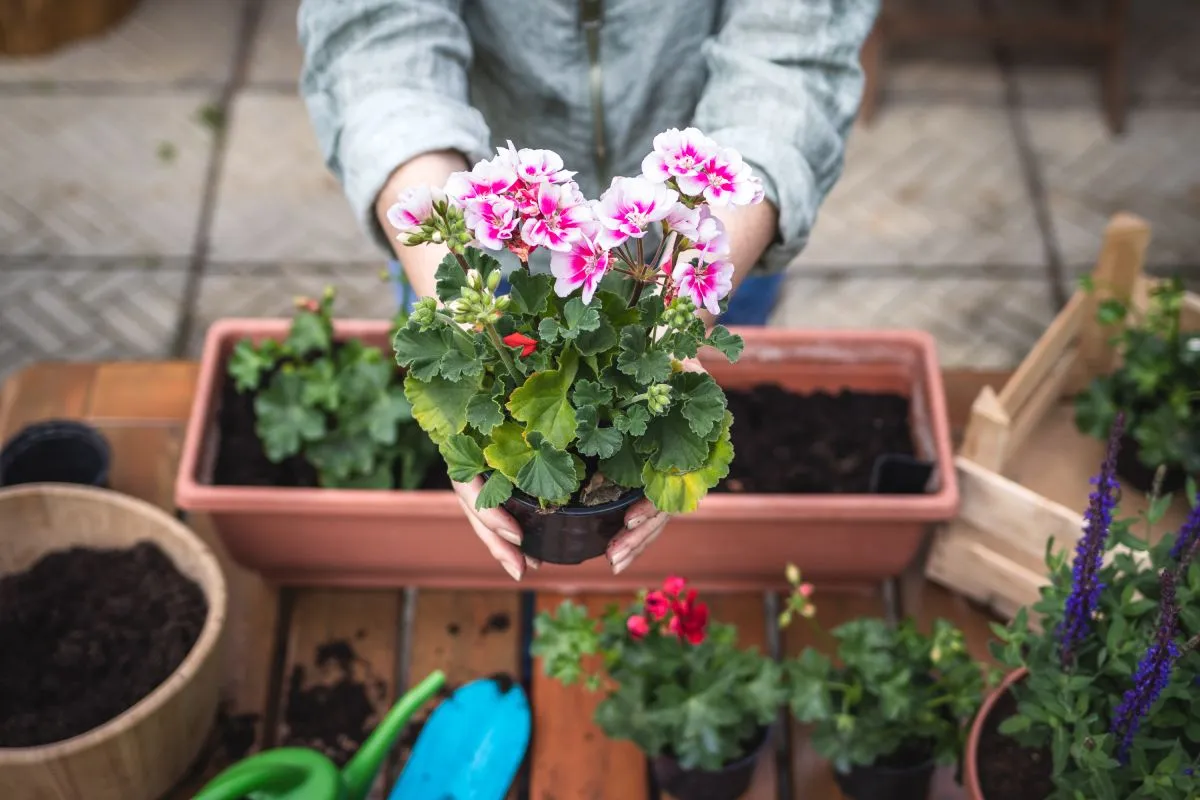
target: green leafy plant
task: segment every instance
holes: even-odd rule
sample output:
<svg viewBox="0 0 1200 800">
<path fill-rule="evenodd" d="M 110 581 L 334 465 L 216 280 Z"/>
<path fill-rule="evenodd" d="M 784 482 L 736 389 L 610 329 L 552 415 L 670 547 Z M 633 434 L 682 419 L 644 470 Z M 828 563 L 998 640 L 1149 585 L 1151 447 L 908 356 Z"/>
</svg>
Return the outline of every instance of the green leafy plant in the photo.
<svg viewBox="0 0 1200 800">
<path fill-rule="evenodd" d="M 595 711 L 595 721 L 609 738 L 631 740 L 650 757 L 665 754 L 675 758 L 683 768 L 718 769 L 746 755 L 766 726 L 772 722 L 784 699 L 780 665 L 756 650 L 738 648 L 735 627 L 708 621 L 708 608 L 681 578 L 668 578 L 662 589 L 642 593 L 637 604 L 625 610 L 613 605 L 599 618 L 592 618 L 582 606 L 566 600 L 556 611 L 540 613 L 534 623 L 533 655 L 542 659 L 546 674 L 569 685 L 582 680 L 592 689 L 607 687 L 607 695 Z"/>
<path fill-rule="evenodd" d="M 554 152 L 501 148 L 497 157 L 450 178 L 444 191 L 425 188 L 409 190 L 388 215 L 407 244 L 445 243 L 451 251 L 436 272 L 436 298 L 423 298 L 393 341 L 398 363 L 409 371 L 404 385 L 416 419 L 438 445 L 454 480 L 464 482 L 488 476 L 477 506 L 494 508 L 519 490 L 548 509 L 569 504 L 596 505 L 639 487 L 661 512 L 688 513 L 726 475 L 733 456 L 725 394 L 709 374 L 683 368 L 706 345 L 736 361 L 743 341 L 718 324 L 708 333 L 696 309 L 719 312 L 732 283 L 727 238 L 709 206 L 760 201 L 761 187 L 738 156 L 691 129 L 658 136 L 644 178 L 617 178 L 599 200 L 587 203 Z M 551 251 L 549 275 L 531 271 L 527 255 L 540 246 Z M 504 251 L 519 262 L 502 291 L 502 264 L 485 250 Z M 647 250 L 648 233 L 662 234 L 658 244 Z"/>
<path fill-rule="evenodd" d="M 879 766 L 907 768 L 931 761 L 941 764 L 956 764 L 965 744 L 964 722 L 974 717 L 988 685 L 995 679 L 994 672 L 972 659 L 966 650 L 962 632 L 944 619 L 934 621 L 931 634 L 921 633 L 910 618 L 893 627 L 880 618 L 861 618 L 845 623 L 827 634 L 818 627 L 818 633 L 836 640 L 836 661 L 811 646 L 785 664 L 789 687 L 789 707 L 798 721 L 813 724 L 812 746 L 844 775 L 856 767 Z M 780 621 L 786 627 L 799 615 L 815 625 L 811 584 L 801 583 L 799 570 L 789 565 L 788 578 L 794 587 Z"/>
<path fill-rule="evenodd" d="M 1048 542 L 1046 560 L 1050 582 L 1031 609 L 1021 609 L 1007 627 L 992 626 L 1001 642 L 993 645 L 994 654 L 1010 668 L 1026 667 L 1030 674 L 1011 688 L 1019 711 L 1002 723 L 999 730 L 1029 749 L 1042 751 L 1054 792 L 1045 800 L 1189 800 L 1200 796 L 1200 627 L 1200 515 L 1196 483 L 1188 481 L 1193 510 L 1180 530 L 1150 545 L 1150 528 L 1161 520 L 1172 498 L 1155 498 L 1145 516 L 1146 535 L 1139 535 L 1133 518 L 1116 519 L 1117 485 L 1114 466 L 1122 432 L 1120 415 L 1110 433 L 1108 454 L 1094 485 L 1084 531 L 1072 562 Z"/>
<path fill-rule="evenodd" d="M 359 339 L 334 340 L 332 317 L 335 290 L 328 288 L 320 300 L 299 298 L 289 334 L 282 342 L 268 339 L 256 344 L 247 338 L 237 343 L 226 368 L 239 393 L 254 393 L 255 429 L 267 458 L 275 464 L 299 455 L 313 466 L 323 487 L 396 489 L 394 476 L 399 466 L 400 489 L 417 489 L 438 457 L 437 448 L 415 422 L 394 363 L 379 348 L 367 346 Z"/>
<path fill-rule="evenodd" d="M 1138 460 L 1151 470 L 1161 465 L 1180 468 L 1187 474 L 1200 474 L 1200 333 L 1184 334 L 1180 329 L 1180 313 L 1185 292 L 1181 281 L 1177 278 L 1158 283 L 1151 291 L 1146 313 L 1138 315 L 1133 308 L 1117 299 L 1106 299 L 1098 305 L 1097 321 L 1103 326 L 1118 329 L 1113 338 L 1122 362 L 1112 374 L 1097 377 L 1076 399 L 1076 424 L 1081 432 L 1104 441 L 1118 412 L 1125 412 L 1127 432 L 1138 445 Z M 1094 291 L 1089 281 L 1084 287 Z"/>
</svg>

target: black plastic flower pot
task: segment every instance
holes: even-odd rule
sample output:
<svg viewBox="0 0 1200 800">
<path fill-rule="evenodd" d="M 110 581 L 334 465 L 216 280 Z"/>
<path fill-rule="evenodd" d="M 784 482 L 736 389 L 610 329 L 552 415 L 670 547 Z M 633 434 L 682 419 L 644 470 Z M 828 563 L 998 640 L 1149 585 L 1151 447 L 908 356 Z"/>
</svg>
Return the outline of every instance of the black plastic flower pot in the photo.
<svg viewBox="0 0 1200 800">
<path fill-rule="evenodd" d="M 549 511 L 541 509 L 536 500 L 515 492 L 503 506 L 517 521 L 522 529 L 522 551 L 527 555 L 546 563 L 565 565 L 575 565 L 603 555 L 612 539 L 625 527 L 625 514 L 630 507 L 644 496 L 642 490 L 634 490 L 613 502 L 592 506 L 565 506 Z"/>
<path fill-rule="evenodd" d="M 678 800 L 738 800 L 749 788 L 758 761 L 765 751 L 770 740 L 770 728 L 762 728 L 759 733 L 755 744 L 746 755 L 718 770 L 683 769 L 674 758 L 667 755 L 661 755 L 651 759 L 651 768 L 659 790 Z"/>
<path fill-rule="evenodd" d="M 1152 490 L 1157 467 L 1148 467 L 1140 459 L 1140 446 L 1132 436 L 1124 435 L 1121 440 L 1116 466 L 1118 476 L 1139 492 L 1148 493 Z M 1186 475 L 1179 465 L 1171 465 L 1166 472 L 1161 489 L 1162 494 L 1175 492 L 1183 488 L 1186 482 Z"/>
<path fill-rule="evenodd" d="M 79 422 L 64 420 L 51 420 L 33 424 L 20 431 L 0 449 L 0 486 L 47 482 L 79 484 L 107 488 L 111 461 L 111 450 L 108 442 L 95 428 Z"/>
<path fill-rule="evenodd" d="M 849 773 L 834 772 L 835 780 L 841 791 L 849 800 L 927 800 L 936 763 L 930 759 L 916 765 L 908 767 L 897 767 L 878 765 L 853 767 Z"/>
</svg>

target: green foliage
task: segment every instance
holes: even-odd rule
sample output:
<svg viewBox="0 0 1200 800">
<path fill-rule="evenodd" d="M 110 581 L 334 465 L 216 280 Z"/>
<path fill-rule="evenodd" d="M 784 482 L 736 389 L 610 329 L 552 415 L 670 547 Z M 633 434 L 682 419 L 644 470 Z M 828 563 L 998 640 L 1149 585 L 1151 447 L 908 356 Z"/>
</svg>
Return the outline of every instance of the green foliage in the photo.
<svg viewBox="0 0 1200 800">
<path fill-rule="evenodd" d="M 401 385 L 396 369 L 379 348 L 369 347 L 357 339 L 335 342 L 331 315 L 334 293 L 330 288 L 320 300 L 299 300 L 289 334 L 282 342 L 268 339 L 256 344 L 246 339 L 236 344 L 226 369 L 238 392 L 254 394 L 255 429 L 268 459 L 276 463 L 300 456 L 315 468 L 322 487 L 395 489 L 396 465 L 400 465 L 401 489 L 416 489 L 424 482 L 427 471 L 437 460 L 437 449 L 414 421 L 414 410 Z M 450 348 L 441 348 L 435 361 L 463 377 L 472 369 L 446 358 Z"/>
<path fill-rule="evenodd" d="M 1076 399 L 1076 424 L 1081 432 L 1103 441 L 1118 411 L 1125 411 L 1127 433 L 1139 444 L 1139 461 L 1152 470 L 1160 465 L 1182 469 L 1186 474 L 1200 473 L 1200 333 L 1181 333 L 1179 319 L 1184 293 L 1182 283 L 1175 278 L 1153 288 L 1146 312 L 1140 316 L 1117 300 L 1107 299 L 1098 304 L 1097 319 L 1102 326 L 1118 328 L 1113 338 L 1120 356 L 1120 366 L 1111 374 L 1097 377 Z"/>
<path fill-rule="evenodd" d="M 628 280 L 609 275 L 588 304 L 578 295 L 563 298 L 554 294 L 554 279 L 519 268 L 509 276 L 509 294 L 497 297 L 491 277 L 502 267 L 494 257 L 468 246 L 460 256 L 449 254 L 436 271 L 439 308 L 431 302 L 420 306 L 396 332 L 393 343 L 397 362 L 408 372 L 403 387 L 416 421 L 441 448 L 456 481 L 500 475 L 480 503 L 490 508 L 518 489 L 548 507 L 578 502 L 581 487 L 598 472 L 607 483 L 626 490 L 644 486 L 658 508 L 675 513 L 689 512 L 726 473 L 733 456 L 725 394 L 709 375 L 683 371 L 679 362 L 707 345 L 735 360 L 741 354 L 742 340 L 719 325 L 707 336 L 693 306 L 676 297 L 666 315 L 663 300 L 652 285 L 633 302 Z"/>
<path fill-rule="evenodd" d="M 531 654 L 540 659 L 546 674 L 567 684 L 585 682 L 592 688 L 604 686 L 605 696 L 595 711 L 595 721 L 609 738 L 631 741 L 651 757 L 668 752 L 685 768 L 717 769 L 743 756 L 763 727 L 773 722 L 786 697 L 781 666 L 755 649 L 738 647 L 735 627 L 714 622 L 705 623 L 703 640 L 694 644 L 668 631 L 668 619 L 677 612 L 674 604 L 662 619 L 655 619 L 640 602 L 626 609 L 613 606 L 594 619 L 585 608 L 569 600 L 553 611 L 536 616 Z M 649 630 L 641 639 L 631 634 L 627 624 L 631 615 L 646 621 Z M 692 597 L 692 605 L 682 611 L 685 615 L 704 604 Z"/>
<path fill-rule="evenodd" d="M 1161 519 L 1171 498 L 1156 498 L 1142 520 L 1118 519 L 1112 525 L 1098 579 L 1102 587 L 1089 635 L 1072 650 L 1073 658 L 1064 665 L 1058 634 L 1072 587 L 1070 552 L 1054 553 L 1048 545 L 1046 563 L 1050 581 L 1035 604 L 1018 612 L 1008 626 L 992 626 L 1000 641 L 993 644 L 993 654 L 1009 668 L 1028 667 L 1030 675 L 1012 689 L 1019 709 L 1000 729 L 1025 746 L 1050 748 L 1055 792 L 1046 800 L 1075 800 L 1079 798 L 1108 798 L 1112 800 L 1192 800 L 1200 795 L 1200 720 L 1200 655 L 1194 647 L 1200 624 L 1200 563 L 1182 565 L 1170 555 L 1177 536 L 1169 533 L 1151 545 L 1150 528 Z M 1127 765 L 1118 763 L 1119 737 L 1111 733 L 1115 712 L 1126 692 L 1133 688 L 1133 676 L 1157 632 L 1159 620 L 1160 575 L 1165 569 L 1177 572 L 1176 599 L 1181 611 L 1176 640 L 1182 655 L 1175 661 L 1171 679 L 1134 736 Z M 1189 480 L 1189 497 L 1195 498 L 1196 484 Z"/>
</svg>

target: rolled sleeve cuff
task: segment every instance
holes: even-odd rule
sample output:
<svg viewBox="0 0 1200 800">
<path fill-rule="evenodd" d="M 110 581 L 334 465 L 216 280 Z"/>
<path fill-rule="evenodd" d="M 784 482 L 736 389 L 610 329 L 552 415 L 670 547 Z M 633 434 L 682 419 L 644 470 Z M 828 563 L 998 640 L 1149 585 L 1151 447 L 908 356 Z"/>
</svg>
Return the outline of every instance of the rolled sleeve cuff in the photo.
<svg viewBox="0 0 1200 800">
<path fill-rule="evenodd" d="M 461 152 L 470 163 L 489 157 L 489 129 L 480 113 L 469 106 L 405 92 L 378 92 L 359 100 L 347 112 L 337 149 L 345 193 L 363 228 L 388 255 L 392 256 L 390 238 L 382 229 L 374 209 L 380 192 L 395 169 L 418 155 L 435 151 L 450 150 Z"/>
</svg>

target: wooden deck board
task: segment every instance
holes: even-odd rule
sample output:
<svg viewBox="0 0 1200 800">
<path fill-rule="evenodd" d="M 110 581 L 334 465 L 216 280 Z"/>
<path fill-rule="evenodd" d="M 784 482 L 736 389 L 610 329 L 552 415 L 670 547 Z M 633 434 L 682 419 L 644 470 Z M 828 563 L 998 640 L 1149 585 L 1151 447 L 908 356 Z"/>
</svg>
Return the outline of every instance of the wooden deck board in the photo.
<svg viewBox="0 0 1200 800">
<path fill-rule="evenodd" d="M 37 421 L 54 418 L 80 418 L 85 415 L 97 366 L 89 363 L 37 363 L 29 366 L 7 379 L 0 395 L 0 432 L 5 440 L 24 426 Z"/>
</svg>

